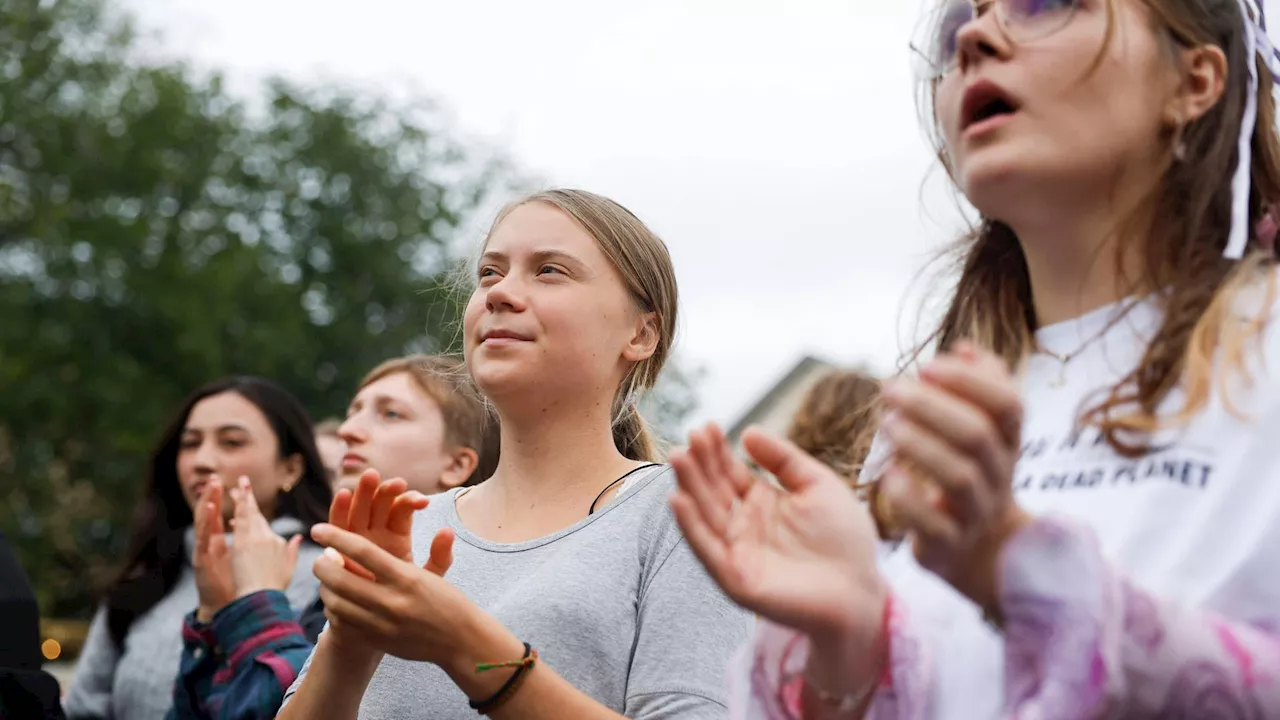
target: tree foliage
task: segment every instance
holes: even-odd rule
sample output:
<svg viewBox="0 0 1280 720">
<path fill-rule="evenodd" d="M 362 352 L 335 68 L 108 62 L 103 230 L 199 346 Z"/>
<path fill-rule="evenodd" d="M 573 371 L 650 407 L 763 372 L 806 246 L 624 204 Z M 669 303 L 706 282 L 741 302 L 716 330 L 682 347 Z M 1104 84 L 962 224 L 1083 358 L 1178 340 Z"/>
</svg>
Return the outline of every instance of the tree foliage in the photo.
<svg viewBox="0 0 1280 720">
<path fill-rule="evenodd" d="M 204 382 L 235 372 L 276 378 L 297 394 L 316 417 L 341 412 L 362 374 L 388 356 L 451 349 L 459 308 L 448 244 L 490 193 L 509 194 L 516 180 L 504 163 L 464 146 L 436 127 L 430 107 L 274 80 L 253 107 L 227 93 L 218 76 L 199 77 L 181 63 L 139 63 L 130 23 L 97 0 L 0 0 L 0 488 L 0 529 L 12 540 L 35 583 L 46 615 L 84 617 L 92 607 L 95 587 L 118 558 L 131 509 L 142 488 L 148 452 L 182 397 Z M 694 405 L 690 378 L 677 368 L 648 405 L 669 436 Z"/>
<path fill-rule="evenodd" d="M 184 66 L 132 62 L 130 25 L 93 0 L 0 0 L 0 349 L 0 528 L 13 540 L 37 584 L 46 613 L 81 614 L 91 606 L 91 582 L 121 549 L 123 525 L 141 488 L 147 452 L 181 398 L 200 384 L 231 372 L 254 373 L 281 380 L 317 415 L 343 409 L 360 375 L 382 360 L 405 352 L 443 350 L 454 336 L 457 303 L 447 281 L 447 242 L 487 193 L 511 177 L 500 163 L 480 159 L 431 125 L 430 113 L 419 107 L 273 81 L 256 113 L 227 94 L 217 77 L 199 79 Z"/>
</svg>

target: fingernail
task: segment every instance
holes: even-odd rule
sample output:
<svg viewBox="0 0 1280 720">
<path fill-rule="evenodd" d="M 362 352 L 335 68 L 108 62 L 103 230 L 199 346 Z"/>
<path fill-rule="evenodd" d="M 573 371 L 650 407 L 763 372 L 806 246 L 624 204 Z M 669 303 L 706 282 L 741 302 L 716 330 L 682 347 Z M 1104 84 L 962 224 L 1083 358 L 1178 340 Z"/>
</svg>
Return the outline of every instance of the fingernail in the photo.
<svg viewBox="0 0 1280 720">
<path fill-rule="evenodd" d="M 250 482 L 248 476 L 242 475 L 239 479 L 239 486 L 246 489 L 250 487 Z"/>
<path fill-rule="evenodd" d="M 343 561 L 341 554 L 333 548 L 326 548 L 323 552 L 324 557 L 334 562 L 341 564 Z"/>
<path fill-rule="evenodd" d="M 233 501 L 239 501 L 240 497 L 240 488 L 232 488 L 230 491 L 230 495 Z"/>
</svg>

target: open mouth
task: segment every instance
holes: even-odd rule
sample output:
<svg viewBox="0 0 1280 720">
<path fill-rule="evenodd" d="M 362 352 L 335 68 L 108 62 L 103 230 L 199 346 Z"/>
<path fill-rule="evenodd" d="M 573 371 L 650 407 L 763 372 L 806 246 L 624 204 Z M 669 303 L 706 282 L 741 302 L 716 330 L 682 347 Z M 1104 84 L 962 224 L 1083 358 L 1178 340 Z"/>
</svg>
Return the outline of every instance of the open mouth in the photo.
<svg viewBox="0 0 1280 720">
<path fill-rule="evenodd" d="M 975 124 L 1000 115 L 1012 114 L 1016 110 L 1007 101 L 998 98 L 992 100 L 976 109 L 970 119 L 970 125 Z"/>
<path fill-rule="evenodd" d="M 1015 114 L 1018 109 L 1016 103 L 994 84 L 982 83 L 971 88 L 965 95 L 963 109 L 963 116 L 964 120 L 963 129 L 967 130 L 971 127 L 995 118 Z"/>
</svg>

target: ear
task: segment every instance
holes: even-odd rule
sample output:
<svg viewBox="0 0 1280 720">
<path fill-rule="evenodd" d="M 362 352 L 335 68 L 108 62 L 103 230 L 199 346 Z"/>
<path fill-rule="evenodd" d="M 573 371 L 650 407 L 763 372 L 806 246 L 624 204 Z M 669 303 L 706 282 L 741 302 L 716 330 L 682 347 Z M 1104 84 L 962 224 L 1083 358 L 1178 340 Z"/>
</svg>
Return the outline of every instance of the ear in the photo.
<svg viewBox="0 0 1280 720">
<path fill-rule="evenodd" d="M 660 337 L 657 314 L 653 312 L 645 312 L 638 315 L 634 333 L 623 352 L 623 357 L 630 362 L 636 363 L 647 359 L 655 353 Z"/>
<path fill-rule="evenodd" d="M 1179 66 L 1179 80 L 1174 94 L 1166 110 L 1166 121 L 1172 126 L 1194 122 L 1204 115 L 1219 102 L 1224 92 L 1227 75 L 1227 61 L 1222 50 L 1214 45 L 1202 45 L 1197 47 L 1178 50 Z"/>
<path fill-rule="evenodd" d="M 478 453 L 470 447 L 458 447 L 453 450 L 445 467 L 440 476 L 439 484 L 442 490 L 449 490 L 463 485 L 475 470 L 478 464 Z"/>
</svg>

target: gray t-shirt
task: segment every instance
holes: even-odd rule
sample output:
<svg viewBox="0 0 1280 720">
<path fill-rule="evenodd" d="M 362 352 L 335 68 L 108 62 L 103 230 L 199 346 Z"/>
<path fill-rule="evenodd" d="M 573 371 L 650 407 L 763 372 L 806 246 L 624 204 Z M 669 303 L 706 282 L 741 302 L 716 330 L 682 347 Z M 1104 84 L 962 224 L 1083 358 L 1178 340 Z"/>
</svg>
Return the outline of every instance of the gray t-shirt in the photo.
<svg viewBox="0 0 1280 720">
<path fill-rule="evenodd" d="M 457 538 L 448 580 L 520 638 L 538 650 L 541 660 L 576 687 L 603 704 L 631 718 L 647 720 L 684 719 L 697 720 L 727 717 L 724 671 L 734 650 L 748 638 L 752 617 L 726 598 L 694 557 L 674 521 L 666 500 L 674 485 L 674 474 L 666 465 L 639 470 L 638 477 L 619 497 L 574 525 L 541 539 L 511 544 L 491 543 L 468 532 L 456 514 L 456 490 L 432 497 L 431 505 L 413 518 L 414 560 L 425 563 L 431 538 L 442 525 L 454 528 Z M 437 666 L 387 656 L 378 668 L 364 696 L 359 715 L 362 720 L 469 720 L 476 717 L 464 693 Z M 306 674 L 306 666 L 285 698 L 286 704 Z"/>
</svg>

